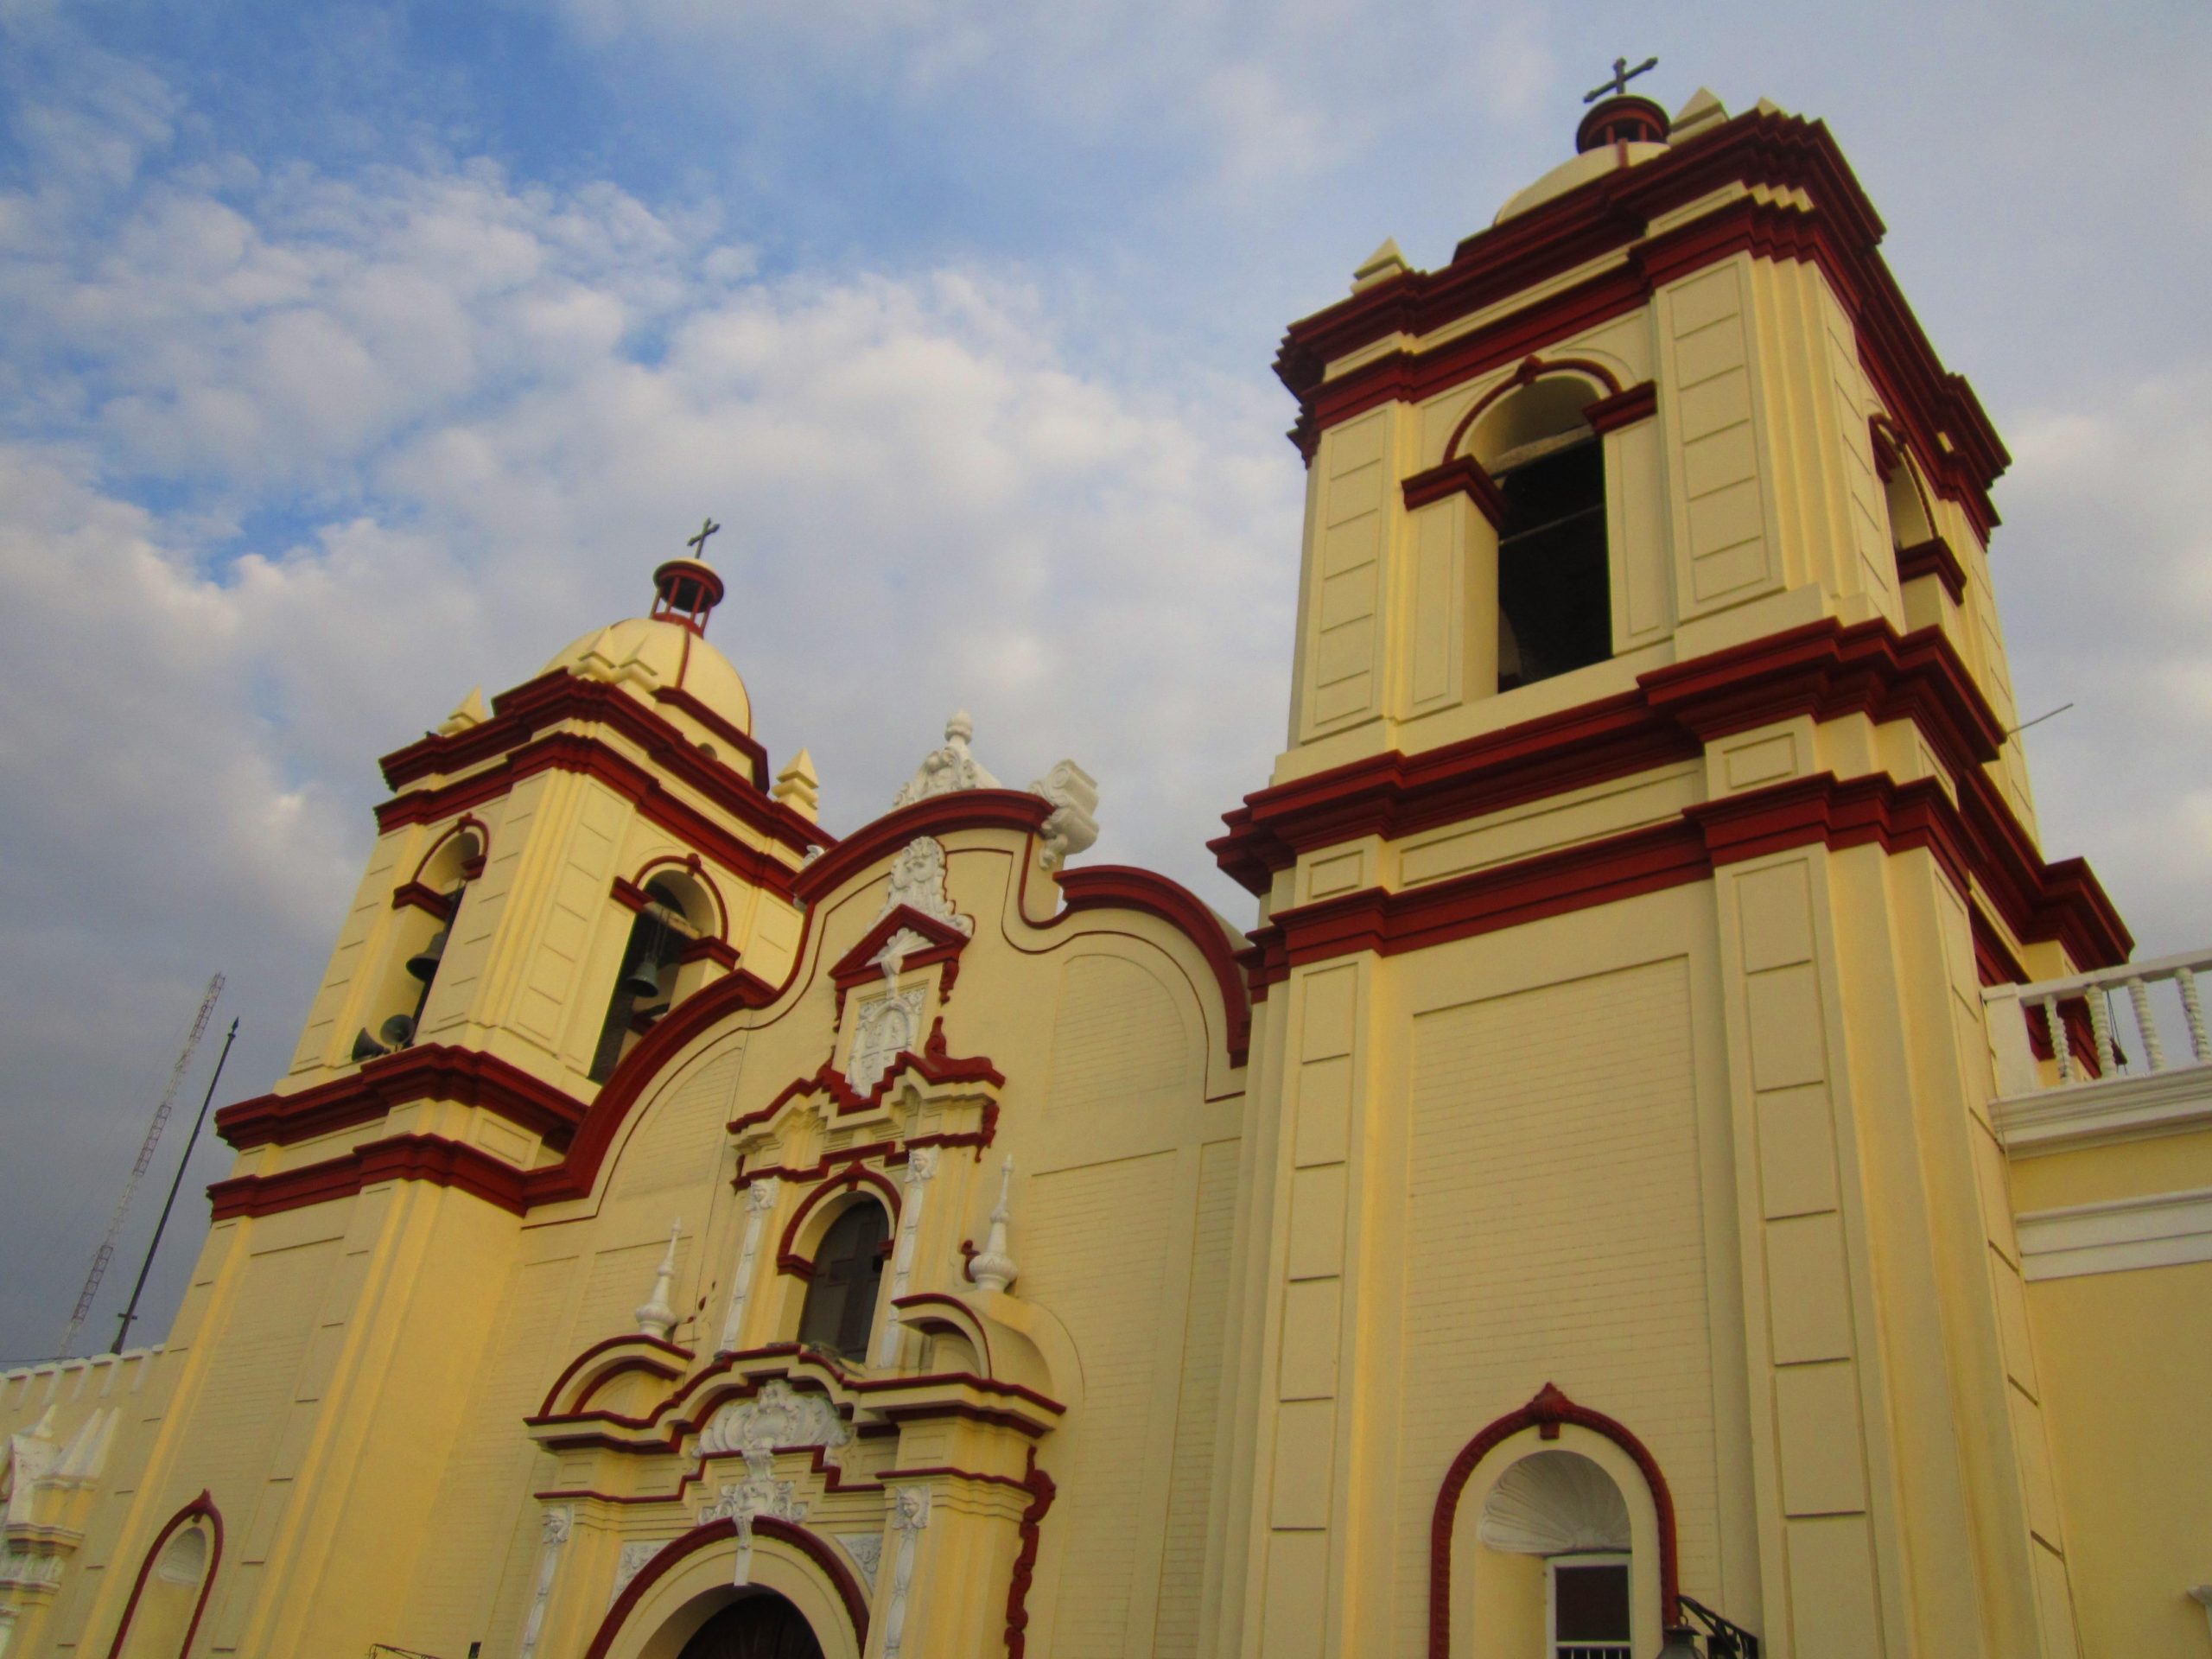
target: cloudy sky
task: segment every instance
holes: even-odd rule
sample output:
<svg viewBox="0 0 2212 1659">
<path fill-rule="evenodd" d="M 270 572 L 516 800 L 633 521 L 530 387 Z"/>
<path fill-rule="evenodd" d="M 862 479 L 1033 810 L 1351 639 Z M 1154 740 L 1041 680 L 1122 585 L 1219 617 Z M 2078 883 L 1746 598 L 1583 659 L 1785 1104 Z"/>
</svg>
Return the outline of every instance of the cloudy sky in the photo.
<svg viewBox="0 0 2212 1659">
<path fill-rule="evenodd" d="M 733 593 L 715 633 L 747 676 L 772 756 L 813 748 L 833 829 L 877 812 L 954 705 L 974 709 L 978 753 L 1011 781 L 1072 753 L 1102 779 L 1100 859 L 1152 863 L 1247 916 L 1200 844 L 1269 765 L 1285 714 L 1301 480 L 1268 362 L 1283 324 L 1331 301 L 1385 234 L 1427 266 L 1568 149 L 1581 95 L 1618 53 L 1662 58 L 1646 86 L 1673 107 L 1704 82 L 1736 110 L 1762 96 L 1829 121 L 1889 223 L 1888 256 L 1948 363 L 1970 374 L 2015 454 L 1995 556 L 2024 713 L 2076 703 L 2032 737 L 2048 851 L 2091 856 L 2149 952 L 2212 943 L 2212 343 L 2202 277 L 2212 248 L 2211 14 L 2200 4 L 1545 4 L 1484 0 L 488 0 L 366 6 L 281 0 L 0 0 L 0 1359 L 51 1351 L 207 976 L 220 968 L 243 1028 L 221 1098 L 259 1091 L 282 1066 L 370 839 L 377 755 L 418 734 L 467 693 L 527 678 L 563 640 L 641 605 L 648 570 L 711 512 Z M 164 1329 L 225 1158 L 202 1146 L 139 1334 Z M 84 1346 L 105 1344 L 160 1196 L 142 1196 Z"/>
</svg>

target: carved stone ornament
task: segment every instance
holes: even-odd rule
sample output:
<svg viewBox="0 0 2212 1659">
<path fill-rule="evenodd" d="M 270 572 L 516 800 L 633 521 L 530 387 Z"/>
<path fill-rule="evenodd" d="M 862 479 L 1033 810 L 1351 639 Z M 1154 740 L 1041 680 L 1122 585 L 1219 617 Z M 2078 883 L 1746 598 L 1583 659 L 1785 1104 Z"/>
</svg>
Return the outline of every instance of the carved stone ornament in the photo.
<svg viewBox="0 0 2212 1659">
<path fill-rule="evenodd" d="M 968 747 L 974 731 L 972 718 L 963 710 L 954 713 L 945 726 L 945 744 L 925 755 L 912 777 L 901 787 L 893 803 L 893 810 L 929 798 L 973 789 L 999 787 L 998 780 L 975 759 Z"/>
<path fill-rule="evenodd" d="M 715 1503 L 702 1506 L 698 1515 L 701 1525 L 726 1516 L 735 1522 L 738 1553 L 731 1583 L 742 1586 L 749 1582 L 754 1521 L 764 1516 L 794 1523 L 804 1520 L 806 1507 L 797 1500 L 793 1481 L 775 1479 L 772 1475 L 773 1452 L 748 1452 L 744 1455 L 748 1473 L 744 1481 L 721 1485 Z"/>
<path fill-rule="evenodd" d="M 1071 856 L 1088 849 L 1096 842 L 1100 830 L 1095 816 L 1097 797 L 1096 780 L 1071 760 L 1062 760 L 1043 778 L 1033 782 L 1028 791 L 1049 801 L 1055 809 L 1041 828 L 1041 861 L 1046 870 L 1057 869 Z"/>
<path fill-rule="evenodd" d="M 943 845 L 931 836 L 917 836 L 906 846 L 892 868 L 888 893 L 875 915 L 878 920 L 901 906 L 908 907 L 972 937 L 974 920 L 956 912 L 946 888 L 946 856 Z M 879 954 L 878 961 L 907 954 L 905 950 L 893 950 L 899 941 L 895 936 Z"/>
<path fill-rule="evenodd" d="M 1484 1503 L 1477 1533 L 1483 1545 L 1500 1552 L 1547 1556 L 1571 1553 L 1627 1551 L 1630 1547 L 1630 1517 L 1624 1497 L 1611 1478 L 1595 1462 L 1573 1452 L 1547 1451 L 1527 1455 L 1502 1476 Z"/>
<path fill-rule="evenodd" d="M 833 1535 L 835 1541 L 861 1568 L 864 1583 L 872 1590 L 880 1574 L 882 1549 L 882 1537 L 880 1532 Z"/>
<path fill-rule="evenodd" d="M 518 1659 L 532 1659 L 541 1636 L 563 1548 L 570 1533 L 574 1512 L 565 1506 L 548 1509 L 542 1520 L 542 1541 L 538 1570 L 520 1644 L 518 1650 Z"/>
<path fill-rule="evenodd" d="M 829 1459 L 853 1439 L 848 1424 L 823 1395 L 797 1391 L 783 1378 L 768 1380 L 752 1399 L 724 1405 L 715 1413 L 699 1435 L 698 1450 L 703 1455 L 770 1453 L 791 1446 L 823 1446 Z"/>
<path fill-rule="evenodd" d="M 902 991 L 890 992 L 861 1004 L 852 1051 L 844 1071 L 849 1084 L 863 1094 L 873 1089 L 901 1052 L 920 1048 L 925 988 L 918 986 Z"/>
<path fill-rule="evenodd" d="M 889 1519 L 896 1541 L 892 1592 L 886 1614 L 883 1659 L 900 1659 L 912 1592 L 919 1534 L 928 1526 L 931 1506 L 931 1489 L 922 1486 L 905 1486 L 893 1488 Z"/>
<path fill-rule="evenodd" d="M 610 1605 L 618 1599 L 649 1561 L 665 1547 L 666 1540 L 626 1541 L 621 1548 L 609 1599 Z"/>
<path fill-rule="evenodd" d="M 0 1556 L 0 1586 L 31 1589 L 53 1587 L 60 1583 L 63 1564 L 60 1555 L 47 1554 L 29 1554 L 10 1547 Z"/>
</svg>

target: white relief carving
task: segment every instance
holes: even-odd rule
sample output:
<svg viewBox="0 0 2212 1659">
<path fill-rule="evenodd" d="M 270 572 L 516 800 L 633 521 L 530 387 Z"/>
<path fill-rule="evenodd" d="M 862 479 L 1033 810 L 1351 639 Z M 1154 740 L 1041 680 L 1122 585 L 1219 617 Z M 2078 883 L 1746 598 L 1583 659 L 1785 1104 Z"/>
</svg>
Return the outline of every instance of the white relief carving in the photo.
<svg viewBox="0 0 2212 1659">
<path fill-rule="evenodd" d="M 746 1222 L 739 1257 L 733 1275 L 729 1303 L 717 1349 L 720 1353 L 735 1352 L 741 1343 L 742 1324 L 767 1223 L 780 1196 L 781 1178 L 771 1176 L 752 1181 L 745 1190 Z"/>
<path fill-rule="evenodd" d="M 926 948 L 930 942 L 913 929 L 903 928 L 894 932 L 878 952 L 870 959 L 871 964 L 881 967 L 889 965 L 894 976 L 904 958 L 918 950 Z"/>
<path fill-rule="evenodd" d="M 836 1410 L 823 1395 L 799 1392 L 783 1378 L 766 1381 L 753 1399 L 726 1404 L 715 1413 L 699 1435 L 698 1450 L 702 1456 L 737 1452 L 749 1457 L 792 1447 L 822 1446 L 827 1461 L 835 1463 L 838 1451 L 850 1443 L 852 1432 Z"/>
<path fill-rule="evenodd" d="M 531 1659 L 541 1635 L 563 1548 L 570 1534 L 574 1512 L 565 1506 L 548 1509 L 543 1519 L 540 1560 L 533 1595 L 518 1650 L 518 1659 Z"/>
<path fill-rule="evenodd" d="M 1545 1555 L 1580 1552 L 1623 1551 L 1630 1548 L 1630 1518 L 1618 1486 L 1599 1465 L 1575 1452 L 1550 1451 L 1529 1454 L 1504 1472 L 1484 1503 L 1477 1533 L 1484 1546 L 1500 1552 Z"/>
<path fill-rule="evenodd" d="M 50 1588 L 59 1584 L 62 1574 L 63 1560 L 56 1554 L 28 1553 L 10 1548 L 0 1554 L 0 1586 L 29 1589 Z"/>
<path fill-rule="evenodd" d="M 1072 760 L 1062 760 L 1043 778 L 1032 783 L 1029 792 L 1046 798 L 1056 809 L 1041 827 L 1041 861 L 1047 870 L 1058 868 L 1071 856 L 1088 849 L 1096 842 L 1100 830 L 1094 814 L 1098 802 L 1096 780 Z"/>
<path fill-rule="evenodd" d="M 880 1532 L 833 1535 L 835 1540 L 861 1569 L 865 1584 L 873 1591 L 880 1573 L 883 1540 Z"/>
<path fill-rule="evenodd" d="M 620 1596 L 647 1563 L 665 1547 L 666 1540 L 627 1541 L 622 1546 L 618 1560 L 616 1573 L 609 1599 L 609 1605 Z"/>
<path fill-rule="evenodd" d="M 894 1310 L 898 1300 L 908 1294 L 927 1184 L 938 1171 L 938 1148 L 931 1147 L 912 1149 L 908 1157 L 899 1230 L 891 1266 L 891 1286 L 886 1306 Z M 872 1364 L 888 1367 L 897 1363 L 903 1332 L 893 1313 L 886 1313 L 879 1327 Z"/>
<path fill-rule="evenodd" d="M 878 920 L 903 905 L 972 937 L 975 925 L 972 918 L 957 912 L 946 887 L 946 856 L 943 845 L 931 836 L 917 836 L 903 849 L 891 871 L 889 890 L 876 915 Z M 893 954 L 887 946 L 876 960 Z"/>
<path fill-rule="evenodd" d="M 927 753 L 909 781 L 902 786 L 892 804 L 894 810 L 931 797 L 974 789 L 999 787 L 998 780 L 977 762 L 968 747 L 974 731 L 972 718 L 964 710 L 956 712 L 946 722 L 944 745 Z"/>
<path fill-rule="evenodd" d="M 652 1287 L 647 1300 L 634 1310 L 639 1333 L 665 1340 L 669 1339 L 678 1318 L 669 1300 L 676 1268 L 676 1255 L 682 1223 L 680 1217 L 672 1224 L 666 1249 L 657 1268 Z"/>
<path fill-rule="evenodd" d="M 860 1009 L 852 1052 L 844 1071 L 851 1088 L 864 1094 L 874 1088 L 901 1052 L 919 1048 L 919 1034 L 925 988 L 918 986 L 904 991 L 891 992 L 864 1002 Z"/>
<path fill-rule="evenodd" d="M 763 1516 L 792 1522 L 803 1521 L 807 1510 L 794 1496 L 795 1482 L 773 1478 L 773 1450 L 747 1451 L 744 1454 L 748 1474 L 743 1481 L 721 1486 L 717 1501 L 700 1510 L 701 1524 L 727 1516 L 735 1522 L 738 1550 L 731 1583 L 738 1586 L 749 1583 L 754 1522 Z"/>
<path fill-rule="evenodd" d="M 1008 1228 L 1010 1218 L 1010 1184 L 1014 1162 L 1009 1155 L 1002 1164 L 1001 1184 L 998 1201 L 989 1217 L 990 1225 L 984 1245 L 969 1262 L 969 1274 L 981 1290 L 1005 1293 L 1018 1275 L 1019 1268 L 1010 1254 Z"/>
<path fill-rule="evenodd" d="M 883 1659 L 899 1659 L 912 1595 L 916 1555 L 920 1535 L 929 1522 L 931 1490 L 919 1485 L 894 1488 L 889 1519 L 897 1541 L 892 1592 L 886 1615 Z"/>
</svg>

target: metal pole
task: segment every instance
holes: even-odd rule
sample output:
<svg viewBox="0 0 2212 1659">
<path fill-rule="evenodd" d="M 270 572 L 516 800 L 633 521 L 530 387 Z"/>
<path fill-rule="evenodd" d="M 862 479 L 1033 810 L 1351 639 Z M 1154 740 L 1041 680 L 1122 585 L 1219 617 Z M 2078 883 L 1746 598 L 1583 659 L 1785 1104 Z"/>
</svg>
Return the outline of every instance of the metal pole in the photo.
<svg viewBox="0 0 2212 1659">
<path fill-rule="evenodd" d="M 238 1027 L 238 1021 L 235 1017 L 230 1027 L 166 1199 L 128 1304 L 121 1315 L 118 1335 L 111 1352 L 121 1353 L 130 1325 L 136 1317 L 137 1307 L 194 1149 Z"/>
</svg>

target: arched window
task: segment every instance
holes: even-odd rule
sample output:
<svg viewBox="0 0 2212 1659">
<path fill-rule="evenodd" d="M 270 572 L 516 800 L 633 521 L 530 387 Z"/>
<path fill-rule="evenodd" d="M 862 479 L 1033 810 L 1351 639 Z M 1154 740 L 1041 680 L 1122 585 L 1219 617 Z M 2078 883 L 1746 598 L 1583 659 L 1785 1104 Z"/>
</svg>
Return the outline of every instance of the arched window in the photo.
<svg viewBox="0 0 2212 1659">
<path fill-rule="evenodd" d="M 798 1341 L 858 1362 L 866 1356 L 875 1320 L 880 1287 L 889 1246 L 889 1224 L 887 1211 L 873 1200 L 862 1199 L 848 1207 L 830 1224 L 817 1249 L 800 1321 Z"/>
<path fill-rule="evenodd" d="M 388 954 L 376 991 L 367 1005 L 369 1017 L 359 1031 L 350 1057 L 357 1063 L 410 1046 L 415 1042 L 470 875 L 482 868 L 482 842 L 472 831 L 451 835 L 432 852 L 410 887 L 402 889 Z"/>
<path fill-rule="evenodd" d="M 1497 1593 L 1489 1598 L 1493 1624 L 1535 1626 L 1534 1595 L 1541 1595 L 1545 1659 L 1610 1659 L 1630 1654 L 1631 1540 L 1627 1505 L 1613 1479 L 1592 1459 L 1569 1451 L 1538 1451 L 1521 1459 L 1503 1474 L 1484 1503 L 1477 1535 Z M 1541 1582 L 1533 1571 L 1541 1563 Z"/>
<path fill-rule="evenodd" d="M 1578 376 L 1557 375 L 1541 378 L 1504 397 L 1478 420 L 1465 446 L 1497 484 L 1504 507 L 1497 529 L 1497 688 L 1503 692 L 1609 658 L 1612 653 L 1611 587 L 1602 441 L 1583 412 L 1600 392 Z"/>
<path fill-rule="evenodd" d="M 144 1561 L 110 1653 L 110 1659 L 183 1659 L 203 1611 L 221 1542 L 220 1524 L 205 1496 L 171 1522 Z"/>
<path fill-rule="evenodd" d="M 685 890 L 690 884 L 673 874 L 654 877 L 644 888 L 645 901 L 632 925 L 589 1072 L 593 1081 L 606 1081 L 633 1040 L 669 1008 L 676 995 L 678 964 L 684 952 L 702 933 L 699 896 Z"/>
</svg>

